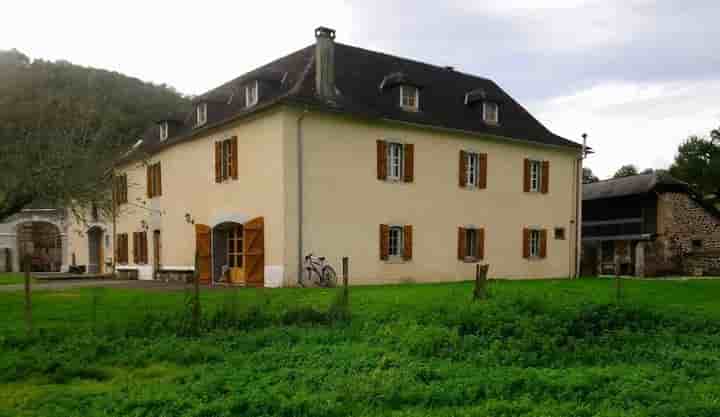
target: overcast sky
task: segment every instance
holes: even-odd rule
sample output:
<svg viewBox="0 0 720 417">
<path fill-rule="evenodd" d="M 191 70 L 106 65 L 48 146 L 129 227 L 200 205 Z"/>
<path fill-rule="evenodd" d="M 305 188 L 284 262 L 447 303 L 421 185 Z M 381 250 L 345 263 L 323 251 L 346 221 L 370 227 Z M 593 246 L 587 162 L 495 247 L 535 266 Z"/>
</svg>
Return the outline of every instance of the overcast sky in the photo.
<svg viewBox="0 0 720 417">
<path fill-rule="evenodd" d="M 602 178 L 610 176 L 621 164 L 634 163 L 641 168 L 664 168 L 671 163 L 678 144 L 690 134 L 705 134 L 720 123 L 720 0 L 565 0 L 405 1 L 380 0 L 336 1 L 157 1 L 47 1 L 25 0 L 3 3 L 0 19 L 0 49 L 16 48 L 33 58 L 64 59 L 77 64 L 114 70 L 146 80 L 170 85 L 186 94 L 200 94 L 255 67 L 314 42 L 313 29 L 321 24 L 337 30 L 337 41 L 442 65 L 493 79 L 553 131 L 574 141 L 585 131 L 595 152 L 585 163 Z"/>
</svg>

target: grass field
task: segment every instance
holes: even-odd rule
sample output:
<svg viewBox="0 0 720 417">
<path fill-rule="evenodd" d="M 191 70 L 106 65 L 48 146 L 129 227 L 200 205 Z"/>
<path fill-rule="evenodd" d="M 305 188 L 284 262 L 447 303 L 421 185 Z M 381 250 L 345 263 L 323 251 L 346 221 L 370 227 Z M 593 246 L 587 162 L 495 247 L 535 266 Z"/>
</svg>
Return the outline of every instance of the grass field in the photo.
<svg viewBox="0 0 720 417">
<path fill-rule="evenodd" d="M 0 285 L 20 284 L 24 283 L 24 276 L 19 273 L 0 273 Z"/>
<path fill-rule="evenodd" d="M 0 416 L 350 416 L 720 416 L 720 281 L 625 281 L 622 304 L 615 305 L 615 288 L 610 280 L 492 282 L 490 301 L 472 303 L 470 283 L 352 287 L 349 300 L 350 318 L 338 307 L 336 291 L 300 289 L 216 291 L 202 292 L 203 320 L 201 337 L 188 336 L 188 296 L 183 292 L 95 289 L 35 293 L 34 298 L 35 335 L 24 337 L 22 293 L 0 293 Z"/>
</svg>

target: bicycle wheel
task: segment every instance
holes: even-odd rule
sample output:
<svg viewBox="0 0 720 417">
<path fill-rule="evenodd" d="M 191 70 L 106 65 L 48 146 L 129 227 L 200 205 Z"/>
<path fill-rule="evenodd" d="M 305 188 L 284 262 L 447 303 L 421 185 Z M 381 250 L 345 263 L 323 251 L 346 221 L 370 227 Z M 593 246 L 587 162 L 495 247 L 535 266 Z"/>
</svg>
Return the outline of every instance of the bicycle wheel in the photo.
<svg viewBox="0 0 720 417">
<path fill-rule="evenodd" d="M 302 279 L 300 283 L 302 287 L 315 287 L 319 285 L 321 279 L 320 272 L 315 267 L 309 268 L 306 267 L 302 275 Z"/>
<path fill-rule="evenodd" d="M 335 287 L 337 284 L 337 276 L 335 270 L 330 266 L 328 265 L 323 268 L 322 275 L 322 280 L 323 286 L 328 287 Z"/>
</svg>

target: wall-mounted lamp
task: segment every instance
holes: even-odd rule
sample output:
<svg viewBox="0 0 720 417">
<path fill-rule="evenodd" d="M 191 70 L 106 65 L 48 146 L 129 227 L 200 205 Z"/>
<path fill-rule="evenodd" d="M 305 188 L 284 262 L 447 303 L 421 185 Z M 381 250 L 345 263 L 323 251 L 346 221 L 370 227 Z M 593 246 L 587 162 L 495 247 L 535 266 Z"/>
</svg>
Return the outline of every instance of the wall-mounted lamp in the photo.
<svg viewBox="0 0 720 417">
<path fill-rule="evenodd" d="M 185 216 L 185 221 L 189 224 L 194 224 L 194 220 L 191 215 L 190 213 L 186 213 Z"/>
<path fill-rule="evenodd" d="M 141 228 L 146 231 L 150 228 L 145 220 L 141 220 L 140 225 L 141 223 Z"/>
</svg>

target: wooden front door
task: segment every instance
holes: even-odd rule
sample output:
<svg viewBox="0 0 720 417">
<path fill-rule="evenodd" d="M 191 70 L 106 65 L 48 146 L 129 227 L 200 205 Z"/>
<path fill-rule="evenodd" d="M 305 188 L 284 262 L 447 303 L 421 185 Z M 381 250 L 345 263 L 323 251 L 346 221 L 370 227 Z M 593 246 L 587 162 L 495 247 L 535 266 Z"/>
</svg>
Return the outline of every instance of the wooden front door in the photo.
<svg viewBox="0 0 720 417">
<path fill-rule="evenodd" d="M 259 217 L 246 222 L 243 228 L 244 232 L 243 243 L 244 264 L 245 280 L 248 285 L 257 286 L 264 286 L 264 221 L 263 217 Z"/>
<path fill-rule="evenodd" d="M 210 239 L 210 232 L 211 230 L 209 226 L 201 224 L 195 224 L 196 236 L 197 265 L 200 282 L 205 283 L 209 283 L 210 279 L 211 252 Z"/>
</svg>

